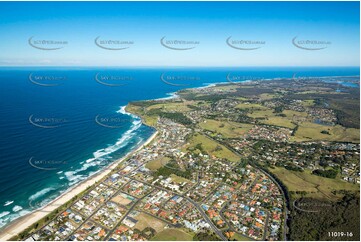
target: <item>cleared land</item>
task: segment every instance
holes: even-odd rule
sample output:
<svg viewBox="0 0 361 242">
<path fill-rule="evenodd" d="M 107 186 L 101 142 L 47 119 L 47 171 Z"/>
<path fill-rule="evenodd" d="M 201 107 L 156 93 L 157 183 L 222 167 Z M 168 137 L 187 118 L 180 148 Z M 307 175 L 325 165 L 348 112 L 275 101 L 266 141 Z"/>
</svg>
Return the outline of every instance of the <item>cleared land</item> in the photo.
<svg viewBox="0 0 361 242">
<path fill-rule="evenodd" d="M 221 134 L 227 138 L 235 138 L 239 137 L 247 132 L 251 129 L 253 125 L 249 124 L 238 123 L 229 121 L 219 121 L 217 120 L 207 119 L 203 122 L 199 123 L 199 126 L 204 129 L 212 131 Z"/>
<path fill-rule="evenodd" d="M 142 121 L 147 125 L 151 126 L 155 126 L 155 125 L 157 122 L 158 117 L 156 116 L 154 116 L 144 115 L 145 111 L 143 107 L 138 106 L 130 104 L 129 103 L 126 107 L 126 111 L 137 115 L 142 116 Z"/>
<path fill-rule="evenodd" d="M 220 145 L 214 141 L 203 135 L 198 133 L 197 133 L 191 138 L 189 147 L 193 147 L 197 145 L 197 144 L 201 144 L 203 149 L 208 153 L 211 155 L 213 155 L 218 158 L 224 158 L 229 160 L 233 162 L 237 162 L 241 159 L 235 154 L 225 147 L 221 145 Z M 217 149 L 217 147 L 219 147 L 222 149 Z"/>
<path fill-rule="evenodd" d="M 245 103 L 241 103 L 236 106 L 236 108 L 243 109 L 262 110 L 266 110 L 269 108 L 262 106 L 264 105 L 259 104 L 244 102 Z"/>
<path fill-rule="evenodd" d="M 111 199 L 112 201 L 124 206 L 128 205 L 136 199 L 126 194 L 121 193 L 121 194 L 118 195 Z"/>
<path fill-rule="evenodd" d="M 293 129 L 296 125 L 292 122 L 293 120 L 293 115 L 292 111 L 286 111 L 286 117 L 277 116 L 278 114 L 273 112 L 275 110 L 260 106 L 264 108 L 253 111 L 250 111 L 252 112 L 248 114 L 248 116 L 259 120 L 260 123 L 271 125 L 279 126 Z"/>
<path fill-rule="evenodd" d="M 339 141 L 352 142 L 359 143 L 360 138 L 360 134 L 359 129 L 351 128 L 346 128 L 339 125 L 331 126 L 322 125 L 309 122 L 305 122 L 300 125 L 293 139 L 295 141 L 308 141 L 312 140 L 323 141 Z M 328 131 L 330 134 L 324 134 L 320 131 Z"/>
<path fill-rule="evenodd" d="M 173 174 L 170 176 L 173 182 L 179 183 L 188 182 L 186 183 L 190 183 L 192 182 L 187 179 L 179 176 L 178 176 L 174 174 Z"/>
<path fill-rule="evenodd" d="M 335 179 L 326 178 L 310 174 L 312 173 L 308 169 L 303 172 L 290 171 L 284 168 L 277 167 L 269 170 L 274 174 L 286 185 L 289 191 L 298 192 L 304 191 L 307 192 L 306 196 L 309 197 L 324 199 L 330 199 L 334 200 L 343 196 L 341 195 L 335 195 L 331 192 L 335 190 L 338 191 L 342 190 L 359 191 L 359 185 L 349 183 L 341 180 L 337 178 Z"/>
<path fill-rule="evenodd" d="M 164 230 L 164 228 L 166 225 L 166 223 L 154 217 L 149 215 L 142 212 L 135 217 L 138 221 L 136 224 L 134 228 L 138 229 L 142 232 L 145 228 L 150 227 L 154 229 L 158 233 Z"/>
<path fill-rule="evenodd" d="M 287 117 L 273 116 L 272 117 L 268 117 L 267 119 L 261 121 L 262 123 L 271 125 L 284 127 L 292 129 L 297 125 L 293 124 L 291 119 Z"/>
<path fill-rule="evenodd" d="M 275 98 L 277 95 L 273 94 L 265 93 L 261 94 L 258 96 L 263 100 L 267 100 Z"/>
<path fill-rule="evenodd" d="M 350 142 L 359 143 L 360 138 L 360 134 L 359 129 L 351 128 L 346 128 L 340 125 L 330 126 L 309 122 L 311 121 L 306 112 L 300 112 L 289 110 L 285 110 L 281 113 L 287 116 L 285 117 L 277 116 L 278 114 L 273 110 L 258 104 L 245 104 L 243 103 L 238 106 L 245 108 L 248 107 L 253 111 L 247 115 L 251 117 L 259 119 L 260 123 L 271 125 L 280 126 L 292 129 L 295 128 L 297 122 L 299 125 L 294 137 L 291 137 L 291 141 L 295 141 L 299 142 L 306 141 L 329 141 Z M 312 106 L 314 102 L 313 100 L 304 100 L 303 103 L 306 106 Z M 321 133 L 322 131 L 326 131 L 330 134 Z"/>
<path fill-rule="evenodd" d="M 192 101 L 186 101 L 184 102 L 172 102 L 156 104 L 148 107 L 147 110 L 148 111 L 152 110 L 153 109 L 162 109 L 162 111 L 167 112 L 181 112 L 190 111 L 191 109 L 187 107 L 187 105 L 191 105 L 195 103 Z"/>
<path fill-rule="evenodd" d="M 151 240 L 154 241 L 192 241 L 194 236 L 180 229 L 176 229 L 170 228 L 168 229 L 166 229 L 159 233 L 154 236 Z"/>
<path fill-rule="evenodd" d="M 235 232 L 234 236 L 231 237 L 231 239 L 234 239 L 238 241 L 253 241 L 253 240 L 249 238 L 236 233 Z"/>
<path fill-rule="evenodd" d="M 153 171 L 157 170 L 161 167 L 165 165 L 169 162 L 170 159 L 167 157 L 163 157 L 159 158 L 155 160 L 151 161 L 146 164 L 146 168 L 147 168 Z"/>
</svg>

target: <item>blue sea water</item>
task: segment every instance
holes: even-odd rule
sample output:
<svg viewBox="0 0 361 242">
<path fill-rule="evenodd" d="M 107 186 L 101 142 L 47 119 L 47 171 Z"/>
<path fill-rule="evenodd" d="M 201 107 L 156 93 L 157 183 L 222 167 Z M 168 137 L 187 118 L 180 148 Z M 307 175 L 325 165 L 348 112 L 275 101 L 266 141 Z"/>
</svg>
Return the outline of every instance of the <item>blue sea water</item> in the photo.
<svg viewBox="0 0 361 242">
<path fill-rule="evenodd" d="M 237 81 L 275 78 L 341 76 L 359 76 L 359 67 L 346 67 L 282 68 L 278 67 L 256 68 L 108 68 L 63 67 L 51 68 L 29 67 L 19 68 L 1 67 L 0 72 L 0 210 L 0 227 L 25 214 L 46 204 L 65 191 L 139 146 L 153 134 L 154 130 L 142 124 L 139 118 L 124 111 L 124 106 L 131 101 L 164 98 L 181 89 L 204 86 L 214 83 L 227 82 L 230 77 Z M 347 81 L 343 80 L 343 85 L 348 86 Z"/>
</svg>

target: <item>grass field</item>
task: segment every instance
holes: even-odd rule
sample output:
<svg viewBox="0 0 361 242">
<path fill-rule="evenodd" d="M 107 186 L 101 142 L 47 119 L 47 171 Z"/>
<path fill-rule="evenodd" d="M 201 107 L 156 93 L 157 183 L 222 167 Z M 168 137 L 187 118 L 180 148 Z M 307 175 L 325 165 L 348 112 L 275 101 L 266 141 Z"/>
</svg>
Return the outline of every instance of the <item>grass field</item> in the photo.
<svg viewBox="0 0 361 242">
<path fill-rule="evenodd" d="M 299 127 L 294 137 L 291 138 L 291 141 L 295 141 L 299 142 L 304 141 L 331 141 L 350 142 L 359 143 L 360 139 L 360 130 L 353 128 L 346 128 L 340 125 L 330 126 L 323 125 L 310 122 L 306 112 L 300 112 L 289 110 L 284 110 L 282 113 L 286 115 L 286 117 L 276 116 L 278 115 L 272 111 L 274 110 L 265 107 L 261 110 L 255 110 L 251 112 L 248 116 L 255 118 L 265 118 L 258 121 L 261 123 L 271 125 L 280 126 L 292 129 L 296 126 L 295 122 L 299 124 Z M 313 100 L 305 100 L 305 106 L 309 105 L 309 106 L 313 105 Z M 320 132 L 324 130 L 331 134 L 324 134 Z M 254 105 L 259 105 L 257 104 L 251 104 Z"/>
<path fill-rule="evenodd" d="M 234 138 L 239 137 L 247 132 L 251 129 L 253 125 L 247 124 L 239 123 L 228 121 L 222 121 L 207 119 L 203 122 L 199 123 L 199 125 L 201 128 L 222 134 L 224 137 L 229 138 Z"/>
<path fill-rule="evenodd" d="M 311 197 L 323 199 L 329 199 L 333 200 L 339 198 L 339 196 L 332 194 L 332 190 L 342 190 L 359 191 L 359 185 L 349 183 L 339 179 L 338 178 L 334 179 L 326 178 L 310 174 L 312 173 L 308 169 L 303 172 L 299 172 L 287 170 L 284 168 L 277 167 L 269 170 L 274 174 L 288 187 L 289 191 L 304 191 L 308 193 L 306 196 Z"/>
<path fill-rule="evenodd" d="M 193 235 L 186 232 L 180 229 L 176 229 L 171 228 L 167 229 L 166 229 L 159 233 L 154 236 L 151 240 L 154 241 L 192 241 L 193 239 Z"/>
<path fill-rule="evenodd" d="M 292 123 L 292 119 L 288 118 L 290 117 L 285 117 L 274 116 L 270 117 L 269 117 L 265 120 L 260 121 L 265 124 L 273 125 L 278 126 L 284 127 L 288 128 L 293 129 L 296 125 Z"/>
<path fill-rule="evenodd" d="M 158 119 L 158 116 L 145 116 L 143 120 L 144 123 L 149 126 L 153 126 L 153 128 L 156 124 Z"/>
<path fill-rule="evenodd" d="M 274 113 L 274 110 L 266 108 L 267 109 L 254 111 L 251 113 L 247 115 L 253 118 L 265 118 L 261 120 L 258 121 L 261 123 L 272 125 L 285 127 L 287 128 L 291 128 L 291 129 L 295 127 L 295 124 L 292 123 L 292 115 L 290 118 L 289 116 L 285 117 L 281 117 Z"/>
<path fill-rule="evenodd" d="M 161 167 L 165 165 L 169 162 L 170 159 L 167 157 L 161 157 L 159 158 L 151 161 L 146 164 L 146 168 L 147 168 L 153 171 L 157 170 Z"/>
<path fill-rule="evenodd" d="M 308 116 L 309 115 L 305 112 L 302 112 L 290 110 L 283 110 L 283 112 L 282 113 L 286 115 L 289 118 L 291 118 L 295 116 L 296 117 L 304 117 L 304 118 Z"/>
<path fill-rule="evenodd" d="M 187 101 L 185 102 L 169 102 L 157 104 L 150 106 L 147 109 L 147 111 L 149 111 L 153 109 L 162 109 L 162 111 L 167 112 L 181 112 L 190 111 L 191 109 L 187 107 L 187 104 L 192 104 L 196 103 L 192 101 Z"/>
<path fill-rule="evenodd" d="M 277 95 L 268 93 L 263 93 L 258 96 L 263 100 L 267 100 L 275 98 Z"/>
<path fill-rule="evenodd" d="M 126 206 L 133 202 L 135 199 L 135 198 L 131 196 L 124 193 L 121 193 L 117 195 L 110 200 L 117 203 L 118 203 L 118 204 Z"/>
<path fill-rule="evenodd" d="M 125 109 L 127 112 L 132 112 L 130 113 L 138 114 L 142 112 L 141 109 L 141 107 L 129 104 L 128 104 Z"/>
<path fill-rule="evenodd" d="M 243 102 L 245 103 L 241 103 L 236 106 L 236 108 L 243 109 L 247 109 L 262 110 L 267 110 L 268 108 L 260 104 L 253 103 Z"/>
<path fill-rule="evenodd" d="M 302 101 L 302 105 L 305 107 L 309 107 L 314 105 L 314 100 L 310 99 L 311 100 L 304 100 Z"/>
<path fill-rule="evenodd" d="M 197 133 L 191 138 L 190 143 L 191 144 L 187 147 L 193 147 L 198 144 L 201 143 L 203 148 L 206 151 L 210 154 L 213 155 L 218 158 L 225 158 L 233 162 L 236 162 L 240 160 L 240 157 L 235 154 L 225 147 L 219 144 L 205 136 L 198 133 Z M 215 150 L 217 146 L 219 146 L 223 149 L 215 151 L 217 150 Z"/>
<path fill-rule="evenodd" d="M 142 212 L 141 212 L 134 218 L 138 220 L 134 228 L 138 229 L 141 231 L 145 229 L 146 227 L 150 227 L 156 230 L 157 232 L 158 233 L 164 230 L 164 228 L 166 225 L 166 223 L 154 217 L 149 215 Z"/>
<path fill-rule="evenodd" d="M 235 90 L 239 87 L 236 83 L 235 85 L 220 85 L 216 87 L 212 87 L 215 89 L 222 91 L 237 91 Z"/>
<path fill-rule="evenodd" d="M 155 126 L 158 118 L 157 116 L 152 116 L 144 115 L 144 112 L 142 107 L 137 106 L 129 104 L 126 107 L 126 111 L 143 117 L 142 121 L 147 125 L 151 126 Z"/>
<path fill-rule="evenodd" d="M 191 183 L 191 181 L 185 178 L 178 176 L 174 174 L 170 174 L 172 175 L 170 176 L 173 182 L 179 183 L 188 182 L 186 183 Z"/>
<path fill-rule="evenodd" d="M 235 232 L 234 236 L 231 237 L 232 241 L 234 239 L 238 241 L 253 241 L 253 240 L 249 238 L 236 233 Z"/>
<path fill-rule="evenodd" d="M 333 126 L 327 126 L 319 124 L 309 122 L 301 123 L 293 139 L 295 141 L 308 141 L 312 140 L 335 141 L 343 141 L 359 143 L 360 139 L 360 130 L 353 128 L 346 128 L 339 125 Z M 323 134 L 320 132 L 324 130 L 328 131 L 331 134 Z"/>
<path fill-rule="evenodd" d="M 259 110 L 257 110 L 251 111 L 251 113 L 247 115 L 253 118 L 262 118 L 271 117 L 275 116 L 275 113 L 273 113 L 274 110 L 266 108 L 265 109 Z"/>
</svg>

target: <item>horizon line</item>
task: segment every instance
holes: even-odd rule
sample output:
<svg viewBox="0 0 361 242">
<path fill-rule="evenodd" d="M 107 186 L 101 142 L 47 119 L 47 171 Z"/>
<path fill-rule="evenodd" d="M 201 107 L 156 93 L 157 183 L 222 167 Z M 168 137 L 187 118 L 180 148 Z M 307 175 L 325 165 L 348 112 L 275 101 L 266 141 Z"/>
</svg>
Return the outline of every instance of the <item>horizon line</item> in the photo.
<svg viewBox="0 0 361 242">
<path fill-rule="evenodd" d="M 122 65 L 117 66 L 95 65 L 51 65 L 47 66 L 37 65 L 0 65 L 0 68 L 8 67 L 12 68 L 27 67 L 42 67 L 46 68 L 57 67 L 71 67 L 76 68 L 83 67 L 90 68 L 94 67 L 109 68 L 262 68 L 267 67 L 265 68 L 286 67 L 294 67 L 296 68 L 300 67 L 319 68 L 340 67 L 347 68 L 345 67 L 360 68 L 360 64 L 359 66 L 355 65 L 344 65 L 346 66 L 340 65 L 319 66 L 317 65 L 307 65 L 291 66 L 293 65 L 275 66 L 268 65 L 260 66 L 208 66 L 125 66 L 127 65 L 122 66 Z"/>
</svg>

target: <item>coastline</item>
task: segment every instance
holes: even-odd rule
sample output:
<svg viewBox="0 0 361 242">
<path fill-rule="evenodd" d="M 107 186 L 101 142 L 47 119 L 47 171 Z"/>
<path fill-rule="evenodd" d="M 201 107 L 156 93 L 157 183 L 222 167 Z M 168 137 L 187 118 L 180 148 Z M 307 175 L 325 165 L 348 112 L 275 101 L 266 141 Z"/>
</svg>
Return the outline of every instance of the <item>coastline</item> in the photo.
<svg viewBox="0 0 361 242">
<path fill-rule="evenodd" d="M 98 172 L 89 177 L 85 180 L 71 188 L 56 198 L 46 205 L 23 216 L 16 219 L 4 227 L 0 229 L 0 241 L 4 241 L 8 240 L 17 235 L 35 223 L 48 215 L 55 210 L 69 201 L 74 197 L 79 194 L 83 192 L 89 187 L 95 184 L 101 180 L 114 170 L 117 166 L 129 157 L 140 150 L 147 145 L 152 142 L 159 132 L 156 130 L 143 144 L 136 149 L 131 151 L 123 157 L 110 164 Z"/>
<path fill-rule="evenodd" d="M 101 180 L 111 172 L 122 162 L 132 155 L 140 150 L 145 146 L 152 142 L 159 132 L 156 129 L 155 132 L 141 145 L 136 149 L 131 151 L 121 158 L 120 158 L 87 178 L 79 183 L 70 188 L 62 194 L 44 206 L 33 211 L 23 216 L 16 219 L 7 225 L 0 229 L 0 241 L 8 240 L 20 233 L 41 219 L 45 217 L 56 209 L 63 205 L 77 195 L 83 192 L 89 187 L 93 185 Z M 159 101 L 172 99 L 179 98 L 178 92 L 181 90 L 192 89 L 202 89 L 212 87 L 219 85 L 230 84 L 235 84 L 251 82 L 255 80 L 249 80 L 245 81 L 235 82 L 234 83 L 226 81 L 224 82 L 208 83 L 204 86 L 181 89 L 175 92 L 167 93 L 168 97 L 153 99 L 150 100 L 157 100 Z M 144 121 L 141 117 L 142 124 L 145 125 Z M 278 78 L 272 78 L 270 79 L 264 79 L 267 80 L 272 80 Z"/>
</svg>

